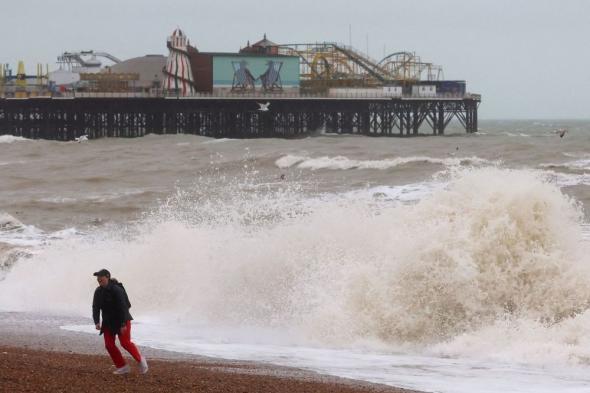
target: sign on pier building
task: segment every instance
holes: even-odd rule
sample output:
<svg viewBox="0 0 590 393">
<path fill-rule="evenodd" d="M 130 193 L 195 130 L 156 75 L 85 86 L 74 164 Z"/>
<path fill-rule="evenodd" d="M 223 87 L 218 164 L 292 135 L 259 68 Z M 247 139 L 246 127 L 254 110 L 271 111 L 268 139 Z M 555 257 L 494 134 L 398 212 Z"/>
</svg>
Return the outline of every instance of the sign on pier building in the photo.
<svg viewBox="0 0 590 393">
<path fill-rule="evenodd" d="M 298 91 L 300 83 L 299 68 L 299 58 L 295 56 L 271 55 L 264 55 L 245 53 L 213 53 L 197 52 L 190 53 L 191 63 L 196 91 L 210 93 L 240 92 L 244 93 L 253 92 L 281 92 Z"/>
</svg>

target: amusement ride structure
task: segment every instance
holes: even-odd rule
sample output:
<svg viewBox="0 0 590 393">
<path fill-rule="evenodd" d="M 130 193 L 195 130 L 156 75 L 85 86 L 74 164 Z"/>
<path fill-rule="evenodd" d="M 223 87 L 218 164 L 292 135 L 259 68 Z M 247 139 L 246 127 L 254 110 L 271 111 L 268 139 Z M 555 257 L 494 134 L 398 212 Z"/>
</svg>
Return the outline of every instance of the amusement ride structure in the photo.
<svg viewBox="0 0 590 393">
<path fill-rule="evenodd" d="M 166 91 L 176 91 L 178 95 L 185 96 L 194 94 L 194 80 L 189 59 L 188 51 L 190 46 L 189 41 L 180 28 L 177 28 L 167 40 L 167 46 L 169 50 L 169 54 L 164 72 L 164 81 L 163 86 Z"/>
<path fill-rule="evenodd" d="M 332 87 L 375 87 L 393 83 L 398 84 L 408 84 L 420 81 L 438 81 L 443 79 L 443 72 L 442 67 L 428 62 L 424 62 L 414 53 L 404 51 L 392 53 L 377 61 L 350 46 L 329 42 L 324 43 L 298 44 L 286 44 L 280 45 L 280 54 L 299 56 L 301 61 L 301 72 L 302 88 L 308 88 L 313 91 L 319 91 Z"/>
<path fill-rule="evenodd" d="M 65 52 L 58 56 L 57 62 L 60 66 L 64 66 L 66 70 L 78 73 L 87 73 L 100 72 L 103 65 L 101 61 L 97 58 L 100 57 L 105 58 L 116 64 L 122 62 L 118 58 L 106 52 L 89 50 L 87 51 L 79 51 Z"/>
<path fill-rule="evenodd" d="M 419 56 L 412 52 L 401 51 L 390 54 L 377 63 L 377 66 L 386 71 L 394 80 L 406 82 L 411 82 L 423 80 L 432 81 L 437 81 L 445 79 L 442 67 L 429 62 L 423 62 Z"/>
</svg>

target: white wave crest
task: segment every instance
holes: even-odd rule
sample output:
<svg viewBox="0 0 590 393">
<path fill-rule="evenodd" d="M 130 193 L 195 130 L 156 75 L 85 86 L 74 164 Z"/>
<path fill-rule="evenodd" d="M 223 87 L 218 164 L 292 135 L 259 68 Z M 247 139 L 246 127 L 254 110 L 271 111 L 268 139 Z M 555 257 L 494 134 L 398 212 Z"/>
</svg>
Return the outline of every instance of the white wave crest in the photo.
<svg viewBox="0 0 590 393">
<path fill-rule="evenodd" d="M 570 161 L 562 163 L 545 163 L 539 164 L 539 167 L 544 168 L 562 168 L 572 170 L 590 170 L 590 158 L 577 159 L 579 160 Z"/>
<path fill-rule="evenodd" d="M 38 199 L 39 202 L 54 204 L 72 204 L 82 202 L 88 202 L 101 203 L 133 196 L 141 195 L 149 191 L 141 189 L 131 189 L 127 190 L 121 190 L 117 192 L 109 192 L 83 195 L 76 198 L 61 196 L 53 196 L 43 197 Z"/>
<path fill-rule="evenodd" d="M 7 143 L 5 144 L 23 141 L 30 141 L 32 140 L 21 137 L 10 135 L 0 135 L 0 144 L 2 144 Z"/>
<path fill-rule="evenodd" d="M 287 168 L 295 166 L 298 168 L 315 170 L 324 169 L 338 170 L 361 169 L 374 169 L 383 170 L 414 163 L 425 163 L 442 165 L 447 166 L 456 166 L 469 164 L 476 165 L 492 164 L 493 162 L 477 157 L 458 157 L 436 158 L 423 156 L 401 157 L 378 160 L 356 160 L 341 156 L 330 157 L 326 156 L 313 158 L 307 156 L 287 155 L 276 160 L 275 165 L 280 168 Z"/>
<path fill-rule="evenodd" d="M 45 245 L 51 240 L 57 240 L 65 238 L 82 233 L 73 228 L 69 228 L 61 231 L 53 232 L 46 232 L 32 225 L 26 225 L 12 216 L 4 212 L 0 212 L 0 243 L 4 243 L 12 246 L 23 247 L 31 247 Z"/>
<path fill-rule="evenodd" d="M 233 141 L 237 141 L 237 139 L 229 138 L 219 138 L 217 139 L 213 139 L 202 142 L 200 143 L 203 144 L 214 144 L 228 142 Z"/>
</svg>

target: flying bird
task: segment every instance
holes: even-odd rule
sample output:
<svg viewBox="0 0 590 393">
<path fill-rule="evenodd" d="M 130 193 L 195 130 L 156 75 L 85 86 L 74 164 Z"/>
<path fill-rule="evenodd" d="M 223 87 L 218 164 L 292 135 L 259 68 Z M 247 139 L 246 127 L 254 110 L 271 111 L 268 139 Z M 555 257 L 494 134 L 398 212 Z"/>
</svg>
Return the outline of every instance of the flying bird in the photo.
<svg viewBox="0 0 590 393">
<path fill-rule="evenodd" d="M 559 135 L 561 139 L 562 138 L 564 137 L 568 130 L 565 128 L 560 128 L 556 130 L 555 129 L 555 133 Z"/>
<path fill-rule="evenodd" d="M 79 143 L 83 142 L 88 141 L 88 136 L 86 135 L 82 135 L 82 136 L 75 138 L 75 141 Z"/>
<path fill-rule="evenodd" d="M 258 103 L 259 107 L 258 110 L 264 112 L 269 111 L 270 102 L 268 102 L 264 104 L 262 103 Z"/>
</svg>

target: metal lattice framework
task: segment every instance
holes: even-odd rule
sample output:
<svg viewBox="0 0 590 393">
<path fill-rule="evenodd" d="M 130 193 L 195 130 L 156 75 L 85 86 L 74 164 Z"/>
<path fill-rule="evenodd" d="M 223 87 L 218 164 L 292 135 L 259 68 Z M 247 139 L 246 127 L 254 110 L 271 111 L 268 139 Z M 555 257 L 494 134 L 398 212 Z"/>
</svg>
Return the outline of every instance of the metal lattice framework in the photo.
<svg viewBox="0 0 590 393">
<path fill-rule="evenodd" d="M 444 79 L 442 67 L 428 62 L 423 62 L 415 53 L 403 51 L 393 53 L 383 58 L 377 65 L 388 72 L 395 80 L 404 81 L 413 81 L 426 80 L 431 81 Z"/>
<path fill-rule="evenodd" d="M 68 70 L 83 68 L 100 68 L 102 64 L 97 58 L 98 57 L 105 58 L 116 64 L 122 62 L 118 58 L 108 53 L 97 51 L 90 50 L 86 51 L 81 51 L 65 52 L 58 56 L 57 63 L 65 66 Z"/>
<path fill-rule="evenodd" d="M 374 61 L 363 55 L 351 48 L 333 43 L 317 43 L 315 44 L 288 44 L 280 46 L 280 53 L 288 55 L 296 55 L 300 57 L 300 76 L 302 80 L 315 81 L 321 80 L 326 81 L 348 81 L 353 85 L 360 84 L 353 81 L 356 81 L 365 84 L 375 83 L 384 78 L 381 72 Z"/>
<path fill-rule="evenodd" d="M 390 136 L 443 135 L 448 124 L 455 118 L 469 134 L 477 131 L 477 113 L 480 97 L 474 96 L 468 98 L 446 99 L 346 99 L 313 98 L 269 99 L 271 110 L 266 112 L 257 111 L 259 99 L 255 97 L 232 99 L 208 98 L 92 98 L 58 99 L 45 98 L 27 99 L 0 99 L 0 136 L 4 133 L 32 139 L 39 138 L 45 139 L 72 140 L 86 134 L 89 139 L 105 137 L 139 137 L 150 133 L 165 134 L 187 133 L 221 138 L 300 137 L 322 130 L 340 134 L 354 134 L 372 136 Z"/>
<path fill-rule="evenodd" d="M 424 62 L 415 53 L 407 52 L 396 52 L 384 57 L 381 61 L 377 61 L 350 46 L 329 42 L 324 43 L 290 44 L 280 45 L 280 53 L 287 55 L 296 55 L 300 57 L 300 74 L 302 81 L 314 83 L 322 82 L 330 86 L 376 86 L 385 84 L 389 82 L 406 82 L 422 80 L 441 80 L 443 76 L 442 67 L 428 62 Z"/>
</svg>

